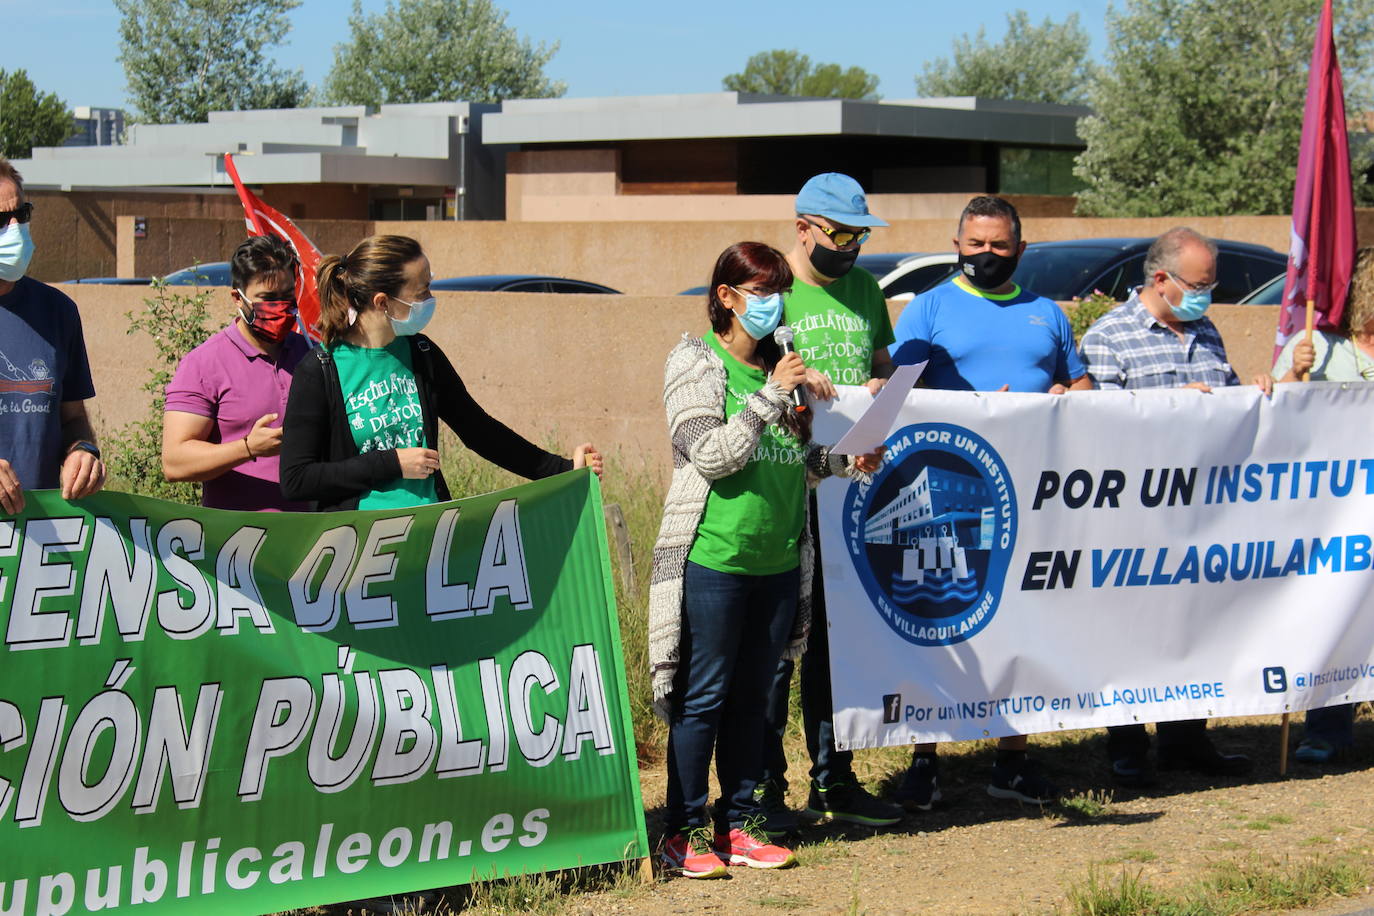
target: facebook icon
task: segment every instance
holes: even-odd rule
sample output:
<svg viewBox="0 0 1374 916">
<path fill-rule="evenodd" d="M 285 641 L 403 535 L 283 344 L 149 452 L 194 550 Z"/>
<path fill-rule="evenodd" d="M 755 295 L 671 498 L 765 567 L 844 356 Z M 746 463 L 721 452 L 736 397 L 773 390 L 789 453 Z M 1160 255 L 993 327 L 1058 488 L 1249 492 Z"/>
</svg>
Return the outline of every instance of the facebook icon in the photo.
<svg viewBox="0 0 1374 916">
<path fill-rule="evenodd" d="M 883 720 L 884 724 L 894 724 L 898 722 L 900 718 L 901 708 L 901 694 L 889 694 L 883 696 Z"/>
<path fill-rule="evenodd" d="M 1281 693 L 1287 690 L 1287 678 L 1285 668 L 1281 666 L 1274 667 L 1267 667 L 1262 670 L 1263 688 L 1267 693 Z"/>
</svg>

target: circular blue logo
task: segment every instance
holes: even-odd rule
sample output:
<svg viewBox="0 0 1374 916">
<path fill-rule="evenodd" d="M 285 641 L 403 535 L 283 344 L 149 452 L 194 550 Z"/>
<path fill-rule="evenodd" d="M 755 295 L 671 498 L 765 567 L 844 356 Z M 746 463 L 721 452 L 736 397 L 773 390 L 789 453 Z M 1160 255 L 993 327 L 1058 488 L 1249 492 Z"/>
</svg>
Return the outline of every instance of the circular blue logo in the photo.
<svg viewBox="0 0 1374 916">
<path fill-rule="evenodd" d="M 879 614 L 898 635 L 912 643 L 925 646 L 953 645 L 971 638 L 985 627 L 996 612 L 1015 542 L 1017 519 L 1015 490 L 1004 462 L 986 440 L 967 429 L 947 423 L 919 423 L 898 430 L 887 439 L 884 463 L 869 484 L 852 482 L 845 498 L 843 520 L 845 541 L 857 573 Z"/>
</svg>

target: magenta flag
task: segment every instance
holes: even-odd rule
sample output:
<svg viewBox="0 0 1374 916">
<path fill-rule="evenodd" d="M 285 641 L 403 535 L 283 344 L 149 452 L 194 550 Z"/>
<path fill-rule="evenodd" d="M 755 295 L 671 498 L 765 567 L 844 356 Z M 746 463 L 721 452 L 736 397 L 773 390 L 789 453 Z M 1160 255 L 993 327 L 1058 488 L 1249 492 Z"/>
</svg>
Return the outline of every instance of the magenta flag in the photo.
<svg viewBox="0 0 1374 916">
<path fill-rule="evenodd" d="M 1294 194 L 1289 261 L 1276 343 L 1279 348 L 1293 335 L 1304 330 L 1307 300 L 1315 302 L 1315 327 L 1336 332 L 1340 323 L 1354 263 L 1356 241 L 1343 86 L 1333 33 L 1331 0 L 1324 0 L 1311 60 Z"/>
</svg>

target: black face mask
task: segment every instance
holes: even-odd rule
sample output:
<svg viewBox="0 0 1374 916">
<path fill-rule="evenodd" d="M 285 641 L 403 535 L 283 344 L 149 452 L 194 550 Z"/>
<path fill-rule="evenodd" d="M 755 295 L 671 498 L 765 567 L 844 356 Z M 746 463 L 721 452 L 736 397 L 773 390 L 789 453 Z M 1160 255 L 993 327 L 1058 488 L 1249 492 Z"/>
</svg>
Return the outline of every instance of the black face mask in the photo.
<svg viewBox="0 0 1374 916">
<path fill-rule="evenodd" d="M 1018 257 L 1003 256 L 991 251 L 984 251 L 976 254 L 968 255 L 960 253 L 958 259 L 958 267 L 964 277 L 974 286 L 982 290 L 994 290 L 1005 284 L 1011 277 L 1018 263 Z"/>
<path fill-rule="evenodd" d="M 837 279 L 845 275 L 853 267 L 860 252 L 859 247 L 848 250 L 842 250 L 826 248 L 816 243 L 809 255 L 809 260 L 814 269 L 821 275 L 831 279 Z"/>
</svg>

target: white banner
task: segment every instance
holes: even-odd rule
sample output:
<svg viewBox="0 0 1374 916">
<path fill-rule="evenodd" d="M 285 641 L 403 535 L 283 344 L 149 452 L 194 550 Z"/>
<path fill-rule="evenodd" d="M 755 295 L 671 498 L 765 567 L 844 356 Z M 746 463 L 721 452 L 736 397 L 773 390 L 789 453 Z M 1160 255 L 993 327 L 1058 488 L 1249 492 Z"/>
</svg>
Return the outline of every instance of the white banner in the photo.
<svg viewBox="0 0 1374 916">
<path fill-rule="evenodd" d="M 979 738 L 1187 718 L 1270 714 L 1374 697 L 1374 385 L 1280 385 L 1270 401 L 1252 387 L 1213 391 L 1075 392 L 1065 395 L 912 391 L 888 437 L 884 464 L 868 486 L 837 478 L 821 485 L 819 498 L 837 746 L 847 748 Z M 816 413 L 815 441 L 837 441 L 872 401 L 862 388 L 843 388 L 838 400 Z"/>
</svg>

